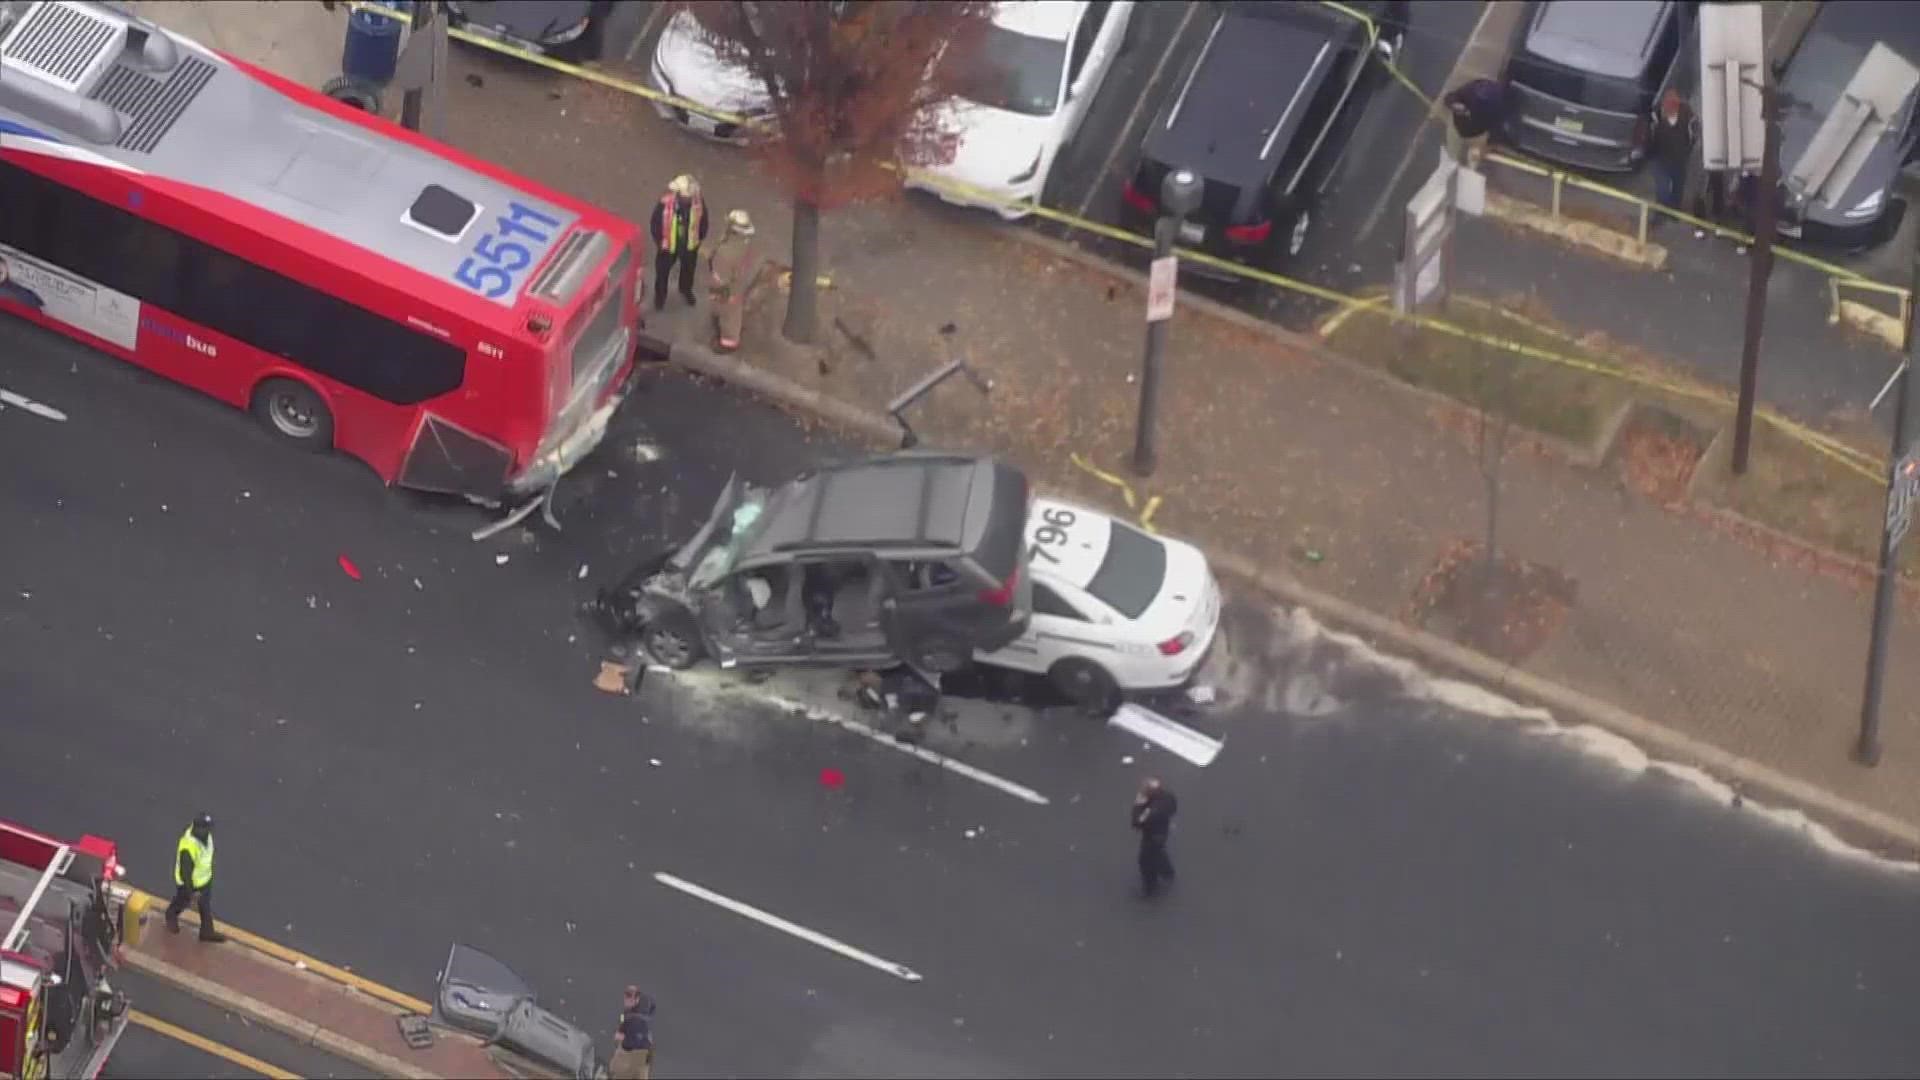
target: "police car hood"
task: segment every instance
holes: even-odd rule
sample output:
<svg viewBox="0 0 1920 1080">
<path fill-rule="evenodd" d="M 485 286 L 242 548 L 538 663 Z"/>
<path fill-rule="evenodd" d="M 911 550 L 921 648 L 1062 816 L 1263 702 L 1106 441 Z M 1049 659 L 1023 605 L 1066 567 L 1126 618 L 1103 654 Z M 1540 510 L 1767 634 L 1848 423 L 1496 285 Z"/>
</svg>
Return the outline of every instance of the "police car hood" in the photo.
<svg viewBox="0 0 1920 1080">
<path fill-rule="evenodd" d="M 1037 580 L 1059 579 L 1088 592 L 1126 616 L 1137 609 L 1130 621 L 1143 634 L 1158 643 L 1187 630 L 1202 638 L 1217 614 L 1217 592 L 1204 554 L 1191 544 L 1150 534 L 1096 510 L 1047 499 L 1036 499 L 1030 512 L 1027 539 L 1035 553 L 1029 561 Z"/>
</svg>

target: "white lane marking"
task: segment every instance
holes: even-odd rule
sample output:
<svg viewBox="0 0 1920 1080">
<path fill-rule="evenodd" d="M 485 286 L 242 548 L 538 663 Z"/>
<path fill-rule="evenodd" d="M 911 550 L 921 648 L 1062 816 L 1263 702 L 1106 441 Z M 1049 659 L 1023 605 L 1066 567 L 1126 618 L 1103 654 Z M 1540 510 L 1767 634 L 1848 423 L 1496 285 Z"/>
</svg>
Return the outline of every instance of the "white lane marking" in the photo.
<svg viewBox="0 0 1920 1080">
<path fill-rule="evenodd" d="M 1160 78 L 1200 5 L 1189 3 L 1166 49 L 1155 66 L 1127 120 L 1075 213 L 1084 219 L 1093 200 L 1123 149 L 1135 144 L 1130 135 L 1139 119 L 1141 112 L 1152 98 L 1151 90 Z M 1137 8 L 1132 15 L 1139 15 Z"/>
<path fill-rule="evenodd" d="M 1223 743 L 1150 709 L 1133 703 L 1125 703 L 1109 718 L 1109 726 L 1127 732 L 1154 743 L 1200 767 L 1206 767 L 1219 755 Z"/>
<path fill-rule="evenodd" d="M 1378 225 L 1394 196 L 1395 190 L 1426 139 L 1428 124 L 1428 113 L 1423 107 L 1415 135 L 1381 195 L 1356 235 L 1356 243 L 1363 243 Z M 1490 0 L 1483 4 L 1482 12 L 1448 75 L 1440 88 L 1440 92 L 1444 93 L 1460 73 L 1467 61 L 1467 57 L 1496 5 Z M 1451 124 L 1450 115 L 1443 113 L 1440 119 L 1441 124 Z"/>
<path fill-rule="evenodd" d="M 922 975 L 907 966 L 869 953 L 831 937 L 668 873 L 656 871 L 653 876 L 658 883 L 788 934 L 905 981 L 917 983 L 922 981 Z"/>
<path fill-rule="evenodd" d="M 0 387 L 0 405 L 10 405 L 46 419 L 57 422 L 65 422 L 68 416 L 59 410 Z"/>
<path fill-rule="evenodd" d="M 1035 805 L 1051 805 L 1048 798 L 1032 789 L 984 770 L 917 745 L 901 741 L 889 734 L 857 721 L 782 695 L 769 694 L 763 700 L 813 720 L 833 724 L 878 743 L 982 784 L 992 787 Z"/>
</svg>

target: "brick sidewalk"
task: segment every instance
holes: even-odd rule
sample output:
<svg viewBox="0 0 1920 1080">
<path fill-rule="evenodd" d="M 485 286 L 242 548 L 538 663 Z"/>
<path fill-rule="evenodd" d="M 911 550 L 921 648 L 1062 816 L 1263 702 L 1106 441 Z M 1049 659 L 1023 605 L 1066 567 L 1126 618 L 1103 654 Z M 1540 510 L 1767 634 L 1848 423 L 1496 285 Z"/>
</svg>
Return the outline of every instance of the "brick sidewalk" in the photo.
<svg viewBox="0 0 1920 1080">
<path fill-rule="evenodd" d="M 238 934 L 223 944 L 209 945 L 196 940 L 197 917 L 190 911 L 183 917 L 184 932 L 171 934 L 156 911 L 149 913 L 138 943 L 127 949 L 129 966 L 215 1005 L 384 1075 L 426 1078 L 484 1078 L 513 1076 L 499 1065 L 477 1039 L 436 1026 L 431 1047 L 411 1049 L 400 1035 L 397 1018 L 417 1014 L 248 946 Z"/>
<path fill-rule="evenodd" d="M 1503 549 L 1573 579 L 1578 594 L 1563 623 L 1521 667 L 1920 828 L 1920 666 L 1898 662 L 1913 627 L 1900 619 L 1884 708 L 1885 759 L 1872 771 L 1850 763 L 1871 598 L 1858 583 L 1821 576 L 1632 494 L 1618 476 L 1516 451 L 1505 462 Z M 1293 574 L 1306 584 L 1388 616 L 1400 614 L 1444 550 L 1483 531 L 1484 486 L 1457 414 L 1289 337 L 1219 320 L 1183 305 L 1172 326 L 1159 475 L 1141 490 L 1164 497 L 1156 525 Z M 1075 452 L 1120 473 L 1131 439 L 1144 301 L 1133 283 L 1052 255 L 988 220 L 916 198 L 829 214 L 823 227 L 824 266 L 835 282 L 823 322 L 830 374 L 784 350 L 747 353 L 753 362 L 870 411 L 942 358 L 936 328 L 953 321 L 958 345 L 997 383 L 990 402 L 959 381 L 941 388 L 914 419 L 930 442 L 989 448 L 1090 499 L 1111 500 L 1112 490 L 1068 462 Z M 771 252 L 782 256 L 789 217 L 748 156 L 670 132 L 642 101 L 462 50 L 455 55 L 447 129 L 455 145 L 641 221 L 672 174 L 695 171 L 716 211 L 752 209 Z M 779 297 L 756 316 L 748 340 L 768 344 L 778 323 Z M 216 5 L 235 19 L 261 19 L 278 5 Z M 659 326 L 698 324 L 684 311 Z"/>
</svg>

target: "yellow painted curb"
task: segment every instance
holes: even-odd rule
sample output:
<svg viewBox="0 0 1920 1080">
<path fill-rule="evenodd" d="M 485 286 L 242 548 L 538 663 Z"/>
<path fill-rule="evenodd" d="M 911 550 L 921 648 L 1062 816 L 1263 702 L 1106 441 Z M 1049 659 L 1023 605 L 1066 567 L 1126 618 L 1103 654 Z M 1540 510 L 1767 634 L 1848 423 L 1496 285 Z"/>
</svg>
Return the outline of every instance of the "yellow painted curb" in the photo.
<svg viewBox="0 0 1920 1080">
<path fill-rule="evenodd" d="M 1883 342 L 1898 352 L 1904 345 L 1904 328 L 1897 318 L 1858 301 L 1842 299 L 1837 302 L 1837 311 L 1830 321 L 1843 323 L 1856 330 Z"/>
<path fill-rule="evenodd" d="M 403 1077 L 409 1080 L 440 1080 L 435 1074 L 416 1068 L 397 1058 L 348 1039 L 260 1000 L 179 968 L 136 949 L 125 953 L 131 967 L 216 1007 L 238 1014 L 306 1044 L 313 1045 L 386 1077 Z"/>
<path fill-rule="evenodd" d="M 1669 253 L 1663 245 L 1650 242 L 1643 244 L 1626 234 L 1591 223 L 1562 217 L 1558 218 L 1527 203 L 1490 190 L 1486 196 L 1486 216 L 1557 239 L 1572 246 L 1587 249 L 1650 270 L 1663 270 L 1668 262 Z"/>
<path fill-rule="evenodd" d="M 305 970 L 324 979 L 349 987 L 402 1009 L 423 1015 L 431 1014 L 432 1006 L 426 1002 L 227 923 L 221 923 L 221 929 L 232 940 L 265 955 Z M 147 903 L 156 909 L 164 907 L 159 898 L 142 890 L 132 889 L 132 893 L 144 897 Z M 183 923 L 197 927 L 199 923 L 197 913 L 190 909 L 181 915 Z"/>
</svg>

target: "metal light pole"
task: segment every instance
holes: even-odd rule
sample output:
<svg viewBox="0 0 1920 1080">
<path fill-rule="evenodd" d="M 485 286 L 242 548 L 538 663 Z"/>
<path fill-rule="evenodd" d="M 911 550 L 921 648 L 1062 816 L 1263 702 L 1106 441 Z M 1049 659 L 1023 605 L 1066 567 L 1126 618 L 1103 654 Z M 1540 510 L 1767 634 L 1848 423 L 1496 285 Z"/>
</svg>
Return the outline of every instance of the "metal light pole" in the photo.
<svg viewBox="0 0 1920 1080">
<path fill-rule="evenodd" d="M 1875 598 L 1859 735 L 1854 751 L 1855 760 L 1868 767 L 1877 766 L 1881 753 L 1879 718 L 1888 637 L 1898 579 L 1895 562 L 1899 545 L 1911 522 L 1915 493 L 1920 490 L 1920 460 L 1908 459 L 1907 424 L 1910 399 L 1909 388 L 1913 364 L 1920 359 L 1920 335 L 1915 332 L 1916 318 L 1920 316 L 1920 303 L 1910 304 L 1906 329 L 1907 355 L 1894 377 L 1896 398 L 1889 458 L 1887 513 L 1879 552 Z M 1913 285 L 1920 291 L 1920 247 L 1913 254 Z"/>
<path fill-rule="evenodd" d="M 1202 182 L 1196 174 L 1186 169 L 1174 169 L 1163 179 L 1160 204 L 1161 214 L 1155 225 L 1155 258 L 1149 285 L 1147 328 L 1133 462 L 1134 471 L 1141 477 L 1151 476 L 1157 465 L 1155 433 L 1160 377 L 1174 294 L 1177 262 L 1172 251 L 1182 222 L 1201 204 Z"/>
</svg>

